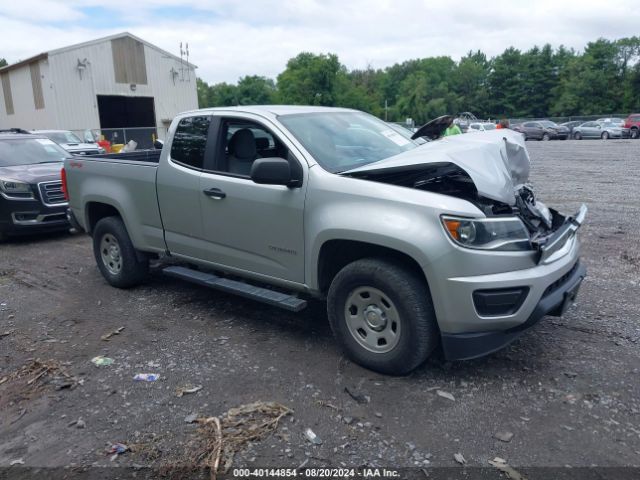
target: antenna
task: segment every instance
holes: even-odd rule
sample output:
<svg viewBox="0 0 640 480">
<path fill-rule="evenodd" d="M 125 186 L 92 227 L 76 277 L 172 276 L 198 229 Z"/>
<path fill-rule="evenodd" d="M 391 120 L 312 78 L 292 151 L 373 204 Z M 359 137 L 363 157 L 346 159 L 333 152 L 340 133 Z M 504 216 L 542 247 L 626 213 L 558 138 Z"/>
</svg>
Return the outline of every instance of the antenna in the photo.
<svg viewBox="0 0 640 480">
<path fill-rule="evenodd" d="M 181 81 L 184 81 L 184 72 L 183 53 L 184 55 L 183 49 L 183 45 L 181 41 L 180 44 L 180 60 L 181 68 L 180 66 L 181 76 Z"/>
<path fill-rule="evenodd" d="M 189 46 L 187 42 L 186 45 L 186 60 L 188 76 L 188 82 L 190 82 L 190 75 L 189 56 Z"/>
</svg>

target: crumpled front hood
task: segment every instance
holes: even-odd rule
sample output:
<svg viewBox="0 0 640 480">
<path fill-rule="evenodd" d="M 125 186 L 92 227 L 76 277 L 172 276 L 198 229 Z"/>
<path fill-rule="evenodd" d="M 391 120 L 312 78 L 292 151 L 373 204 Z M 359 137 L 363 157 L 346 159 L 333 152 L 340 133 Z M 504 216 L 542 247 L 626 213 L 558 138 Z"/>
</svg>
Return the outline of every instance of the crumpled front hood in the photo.
<svg viewBox="0 0 640 480">
<path fill-rule="evenodd" d="M 411 170 L 422 165 L 451 163 L 456 165 L 465 171 L 474 183 L 479 195 L 511 205 L 515 205 L 515 192 L 528 180 L 530 168 L 530 160 L 522 135 L 507 128 L 470 135 L 466 134 L 450 136 L 436 141 L 427 143 L 407 152 L 361 167 L 343 172 L 344 175 L 358 176 L 369 173 L 396 172 Z"/>
</svg>

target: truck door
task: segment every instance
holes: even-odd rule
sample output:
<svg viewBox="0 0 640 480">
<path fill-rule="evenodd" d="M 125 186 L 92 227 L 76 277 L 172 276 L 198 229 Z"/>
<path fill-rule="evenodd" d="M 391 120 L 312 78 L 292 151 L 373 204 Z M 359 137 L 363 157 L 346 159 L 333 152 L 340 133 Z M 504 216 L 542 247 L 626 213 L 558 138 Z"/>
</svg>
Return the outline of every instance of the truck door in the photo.
<svg viewBox="0 0 640 480">
<path fill-rule="evenodd" d="M 216 141 L 215 162 L 210 169 L 205 169 L 200 178 L 200 199 L 202 207 L 202 221 L 203 235 L 207 243 L 206 260 L 246 271 L 299 283 L 304 283 L 304 207 L 307 184 L 305 177 L 302 187 L 290 188 L 285 186 L 256 184 L 249 177 L 253 161 L 258 158 L 278 157 L 287 159 L 294 168 L 306 177 L 306 169 L 292 151 L 294 147 L 280 134 L 276 133 L 277 127 L 268 125 L 259 117 L 247 114 L 230 114 L 221 118 Z"/>
<path fill-rule="evenodd" d="M 209 133 L 213 117 L 208 115 L 185 117 L 179 121 L 170 144 L 171 148 L 168 154 L 164 152 L 157 174 L 157 194 L 165 235 L 165 242 L 170 252 L 196 258 L 200 256 L 205 246 L 201 221 L 201 201 L 200 178 L 209 147 Z"/>
</svg>

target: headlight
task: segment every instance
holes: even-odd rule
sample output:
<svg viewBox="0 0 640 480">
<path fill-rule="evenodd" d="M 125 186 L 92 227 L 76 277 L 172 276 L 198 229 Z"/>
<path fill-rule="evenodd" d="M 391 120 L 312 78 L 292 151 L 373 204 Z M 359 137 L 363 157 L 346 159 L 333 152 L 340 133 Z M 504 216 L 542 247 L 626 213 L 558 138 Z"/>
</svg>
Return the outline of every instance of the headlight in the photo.
<svg viewBox="0 0 640 480">
<path fill-rule="evenodd" d="M 520 219 L 516 217 L 504 218 L 472 219 L 443 216 L 442 220 L 444 228 L 450 238 L 459 245 L 467 248 L 498 251 L 521 251 L 531 249 L 530 237 L 526 228 Z"/>
<path fill-rule="evenodd" d="M 29 184 L 16 181 L 9 179 L 0 179 L 0 191 L 8 198 L 33 198 L 33 194 L 31 188 Z"/>
</svg>

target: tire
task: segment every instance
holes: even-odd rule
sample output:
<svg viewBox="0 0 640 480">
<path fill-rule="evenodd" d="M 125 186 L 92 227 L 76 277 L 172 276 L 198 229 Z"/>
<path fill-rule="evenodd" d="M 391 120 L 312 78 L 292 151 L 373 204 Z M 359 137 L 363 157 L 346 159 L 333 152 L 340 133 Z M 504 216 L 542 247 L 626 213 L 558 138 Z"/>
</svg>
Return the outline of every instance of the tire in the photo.
<svg viewBox="0 0 640 480">
<path fill-rule="evenodd" d="M 549 134 L 548 133 L 544 133 L 542 136 L 541 140 L 544 141 L 549 141 L 551 138 Z"/>
<path fill-rule="evenodd" d="M 636 128 L 630 130 L 630 138 L 632 139 L 636 139 L 640 138 L 640 130 Z"/>
<path fill-rule="evenodd" d="M 327 303 L 329 321 L 333 332 L 338 342 L 351 359 L 362 366 L 381 373 L 396 375 L 407 374 L 423 363 L 438 345 L 440 336 L 428 286 L 422 278 L 411 270 L 386 260 L 369 258 L 356 261 L 346 266 L 336 275 L 329 289 Z M 365 309 L 370 318 L 365 317 Z M 355 321 L 349 323 L 349 317 Z"/>
<path fill-rule="evenodd" d="M 576 132 L 575 134 L 574 132 L 574 139 L 577 140 L 581 140 L 582 138 L 582 136 L 580 132 Z"/>
<path fill-rule="evenodd" d="M 0 232 L 0 242 L 3 242 L 7 240 L 8 239 L 8 235 L 6 233 L 2 232 Z"/>
<path fill-rule="evenodd" d="M 112 216 L 101 219 L 96 225 L 93 232 L 93 244 L 94 254 L 99 270 L 110 285 L 119 288 L 128 288 L 138 285 L 143 282 L 148 272 L 148 259 L 140 260 L 127 232 L 125 225 L 120 217 Z"/>
<path fill-rule="evenodd" d="M 607 140 L 611 137 L 609 137 L 609 133 L 605 131 L 601 135 L 601 139 L 603 140 Z"/>
</svg>

